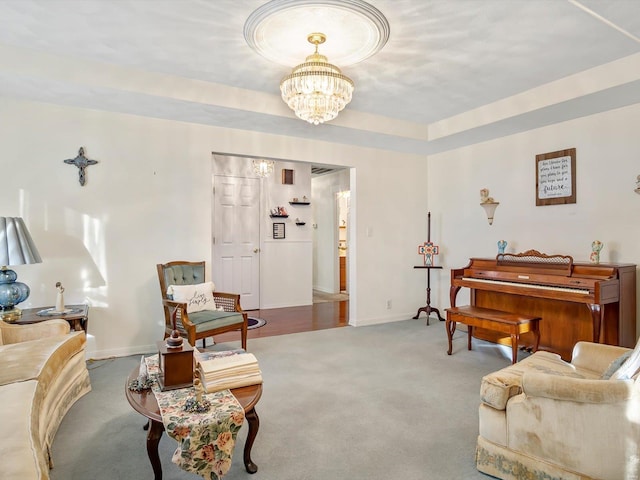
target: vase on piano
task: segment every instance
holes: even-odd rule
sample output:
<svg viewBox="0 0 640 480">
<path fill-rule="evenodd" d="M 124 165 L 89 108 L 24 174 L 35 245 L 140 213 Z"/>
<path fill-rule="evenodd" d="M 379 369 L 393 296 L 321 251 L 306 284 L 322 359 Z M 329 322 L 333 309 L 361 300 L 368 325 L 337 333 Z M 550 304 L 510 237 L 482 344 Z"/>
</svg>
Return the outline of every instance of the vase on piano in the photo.
<svg viewBox="0 0 640 480">
<path fill-rule="evenodd" d="M 595 264 L 599 264 L 600 262 L 600 252 L 602 249 L 604 245 L 601 241 L 596 240 L 592 242 L 592 251 L 590 255 L 590 259 L 591 263 Z"/>
</svg>

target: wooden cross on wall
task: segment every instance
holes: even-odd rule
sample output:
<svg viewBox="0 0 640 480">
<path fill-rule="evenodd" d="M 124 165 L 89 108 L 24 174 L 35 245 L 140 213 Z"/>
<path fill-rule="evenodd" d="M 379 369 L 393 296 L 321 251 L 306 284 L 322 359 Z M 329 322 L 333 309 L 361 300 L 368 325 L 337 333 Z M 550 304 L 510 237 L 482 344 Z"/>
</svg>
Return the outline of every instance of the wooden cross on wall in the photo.
<svg viewBox="0 0 640 480">
<path fill-rule="evenodd" d="M 78 154 L 78 156 L 73 159 L 68 159 L 64 160 L 64 163 L 74 165 L 79 168 L 79 182 L 81 186 L 84 186 L 86 181 L 86 175 L 85 170 L 88 166 L 97 164 L 99 162 L 95 160 L 90 160 L 85 157 L 84 153 L 84 148 L 80 147 Z"/>
</svg>

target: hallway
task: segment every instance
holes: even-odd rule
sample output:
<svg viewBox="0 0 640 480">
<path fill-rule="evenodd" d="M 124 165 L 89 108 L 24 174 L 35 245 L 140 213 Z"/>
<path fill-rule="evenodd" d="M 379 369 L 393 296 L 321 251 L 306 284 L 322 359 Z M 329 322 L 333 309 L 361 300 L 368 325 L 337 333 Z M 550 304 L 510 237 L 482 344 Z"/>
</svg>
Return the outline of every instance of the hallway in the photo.
<svg viewBox="0 0 640 480">
<path fill-rule="evenodd" d="M 248 339 L 265 337 L 348 326 L 348 301 L 335 301 L 331 302 L 314 303 L 313 305 L 296 307 L 247 311 L 249 316 L 266 320 L 266 325 L 248 331 Z M 239 335 L 236 331 L 215 336 L 217 343 L 239 339 Z"/>
</svg>

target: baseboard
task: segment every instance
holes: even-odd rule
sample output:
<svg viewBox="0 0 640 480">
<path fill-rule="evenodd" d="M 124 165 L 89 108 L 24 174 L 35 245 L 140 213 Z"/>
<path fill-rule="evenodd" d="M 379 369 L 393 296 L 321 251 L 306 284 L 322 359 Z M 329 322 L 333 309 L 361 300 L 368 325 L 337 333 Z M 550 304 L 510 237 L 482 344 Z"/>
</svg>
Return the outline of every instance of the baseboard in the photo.
<svg viewBox="0 0 640 480">
<path fill-rule="evenodd" d="M 349 325 L 354 326 L 367 326 L 395 322 L 409 320 L 416 314 L 412 313 L 401 314 L 397 314 L 383 317 L 379 317 L 364 319 L 359 319 L 357 318 L 353 319 L 349 318 Z"/>
<path fill-rule="evenodd" d="M 92 352 L 88 352 L 86 356 L 87 359 L 96 360 L 100 360 L 115 357 L 121 357 L 134 355 L 138 355 L 157 353 L 157 345 L 155 344 L 149 345 L 133 346 L 122 348 L 106 350 L 97 350 Z"/>
</svg>

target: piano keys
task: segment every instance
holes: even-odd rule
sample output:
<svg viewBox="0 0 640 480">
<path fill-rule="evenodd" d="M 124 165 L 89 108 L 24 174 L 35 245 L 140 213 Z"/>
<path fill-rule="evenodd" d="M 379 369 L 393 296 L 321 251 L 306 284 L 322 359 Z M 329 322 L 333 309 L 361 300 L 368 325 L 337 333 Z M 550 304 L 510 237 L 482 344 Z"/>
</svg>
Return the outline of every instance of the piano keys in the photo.
<svg viewBox="0 0 640 480">
<path fill-rule="evenodd" d="M 466 267 L 451 270 L 450 306 L 456 306 L 457 295 L 461 288 L 469 288 L 471 305 L 513 313 L 540 316 L 540 349 L 557 352 L 566 360 L 570 360 L 573 347 L 580 340 L 600 342 L 634 348 L 636 341 L 636 264 L 600 264 L 574 263 L 570 256 L 544 254 L 534 250 L 516 254 L 502 254 L 493 259 L 472 258 Z M 478 338 L 509 345 L 511 340 L 492 332 L 479 329 L 473 333 Z"/>
</svg>

